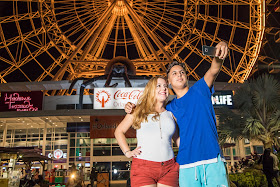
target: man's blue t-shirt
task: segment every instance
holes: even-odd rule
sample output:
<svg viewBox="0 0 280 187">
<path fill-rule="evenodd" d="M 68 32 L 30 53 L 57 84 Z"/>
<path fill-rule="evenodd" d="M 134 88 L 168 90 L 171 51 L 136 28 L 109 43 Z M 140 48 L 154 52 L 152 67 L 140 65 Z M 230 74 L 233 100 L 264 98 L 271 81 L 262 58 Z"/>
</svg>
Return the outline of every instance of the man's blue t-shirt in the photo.
<svg viewBox="0 0 280 187">
<path fill-rule="evenodd" d="M 172 112 L 175 117 L 176 117 L 179 128 L 180 134 L 180 145 L 179 150 L 176 161 L 181 165 L 204 162 L 208 160 L 217 158 L 218 154 L 220 154 L 220 148 L 218 142 L 218 136 L 216 126 L 216 121 L 214 109 L 211 100 L 211 96 L 214 92 L 214 87 L 210 90 L 203 77 L 193 85 L 184 96 L 178 99 L 176 98 L 171 101 L 167 106 L 166 109 Z"/>
</svg>

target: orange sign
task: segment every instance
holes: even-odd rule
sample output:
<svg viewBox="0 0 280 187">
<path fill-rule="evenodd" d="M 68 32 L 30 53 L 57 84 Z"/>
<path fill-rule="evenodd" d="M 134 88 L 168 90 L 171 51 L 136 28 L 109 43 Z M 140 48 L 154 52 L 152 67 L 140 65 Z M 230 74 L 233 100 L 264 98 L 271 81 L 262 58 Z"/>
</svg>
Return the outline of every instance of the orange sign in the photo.
<svg viewBox="0 0 280 187">
<path fill-rule="evenodd" d="M 116 128 L 121 122 L 123 120 L 124 116 L 91 116 L 90 119 L 90 137 L 91 139 L 100 138 L 115 138 L 114 133 L 114 132 Z M 127 131 L 126 136 L 128 138 L 136 138 L 136 133 L 135 129 L 131 128 Z"/>
</svg>

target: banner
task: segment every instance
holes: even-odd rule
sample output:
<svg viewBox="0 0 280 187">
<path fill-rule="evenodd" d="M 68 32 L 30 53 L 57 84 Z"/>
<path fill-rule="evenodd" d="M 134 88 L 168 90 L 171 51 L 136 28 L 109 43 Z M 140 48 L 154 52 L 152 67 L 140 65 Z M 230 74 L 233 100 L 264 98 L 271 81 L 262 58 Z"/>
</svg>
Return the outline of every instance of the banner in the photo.
<svg viewBox="0 0 280 187">
<path fill-rule="evenodd" d="M 124 116 L 91 116 L 90 119 L 90 137 L 91 139 L 98 138 L 115 138 L 114 133 L 116 128 L 120 123 L 123 120 Z M 136 131 L 132 128 L 130 128 L 125 135 L 126 135 L 126 138 L 135 138 L 136 136 Z"/>
<path fill-rule="evenodd" d="M 40 91 L 34 91 L 30 92 L 1 92 L 0 103 L 0 110 L 1 112 L 6 111 L 35 111 L 42 110 L 43 93 Z"/>
<path fill-rule="evenodd" d="M 131 102 L 135 104 L 136 104 L 141 95 L 144 90 L 144 88 L 94 88 L 94 109 L 124 109 L 124 107 L 127 102 Z"/>
</svg>

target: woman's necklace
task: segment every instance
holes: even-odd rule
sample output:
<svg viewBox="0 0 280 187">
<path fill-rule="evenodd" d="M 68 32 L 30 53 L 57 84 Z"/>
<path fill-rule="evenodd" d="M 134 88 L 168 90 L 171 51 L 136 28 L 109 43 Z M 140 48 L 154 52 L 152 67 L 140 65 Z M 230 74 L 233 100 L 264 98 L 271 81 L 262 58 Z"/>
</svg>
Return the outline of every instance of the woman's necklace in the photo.
<svg viewBox="0 0 280 187">
<path fill-rule="evenodd" d="M 160 118 L 161 114 L 159 114 L 159 121 L 160 135 L 161 139 L 162 139 L 162 135 L 161 122 L 161 116 Z"/>
</svg>

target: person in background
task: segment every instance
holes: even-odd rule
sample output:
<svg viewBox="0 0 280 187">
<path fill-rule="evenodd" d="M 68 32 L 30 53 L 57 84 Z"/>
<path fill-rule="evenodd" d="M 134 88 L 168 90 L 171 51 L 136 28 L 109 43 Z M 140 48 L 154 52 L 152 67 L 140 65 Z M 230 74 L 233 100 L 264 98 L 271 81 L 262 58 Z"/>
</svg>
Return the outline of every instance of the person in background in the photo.
<svg viewBox="0 0 280 187">
<path fill-rule="evenodd" d="M 84 167 L 82 166 L 80 167 L 79 168 L 79 176 L 82 186 L 84 186 L 84 177 L 85 179 L 84 171 Z"/>
<path fill-rule="evenodd" d="M 94 182 L 97 178 L 97 174 L 95 168 L 96 167 L 92 167 L 91 173 L 90 173 L 91 187 L 94 187 Z"/>
<path fill-rule="evenodd" d="M 273 166 L 273 158 L 270 154 L 272 149 L 268 148 L 264 150 L 264 154 L 261 157 L 259 161 L 260 164 L 260 161 L 263 165 L 263 171 L 266 176 L 268 185 L 268 187 L 273 187 L 273 185 L 272 180 L 274 175 Z"/>
<path fill-rule="evenodd" d="M 271 152 L 270 155 L 273 159 L 273 176 L 276 180 L 279 187 L 280 187 L 279 174 L 279 169 L 278 164 L 279 166 L 279 160 L 277 156 Z"/>
</svg>

